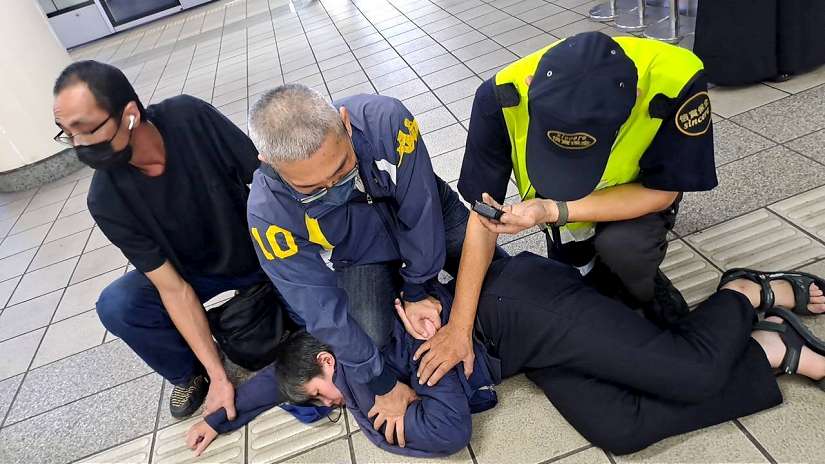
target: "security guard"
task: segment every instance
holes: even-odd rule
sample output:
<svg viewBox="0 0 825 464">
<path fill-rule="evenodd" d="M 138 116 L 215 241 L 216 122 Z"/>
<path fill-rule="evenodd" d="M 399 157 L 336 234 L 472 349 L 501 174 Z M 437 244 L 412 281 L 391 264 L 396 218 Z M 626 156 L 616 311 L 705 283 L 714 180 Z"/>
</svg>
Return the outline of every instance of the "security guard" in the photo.
<svg viewBox="0 0 825 464">
<path fill-rule="evenodd" d="M 688 312 L 686 302 L 659 269 L 667 248 L 666 233 L 673 227 L 681 192 L 710 190 L 716 186 L 710 104 L 701 61 L 690 51 L 651 40 L 629 37 L 612 38 L 599 32 L 588 32 L 556 42 L 509 65 L 479 87 L 474 100 L 467 143 L 458 189 L 466 201 L 482 200 L 500 208 L 512 172 L 522 201 L 502 208 L 505 212 L 497 222 L 473 213 L 468 223 L 453 311 L 449 323 L 422 347 L 421 380 L 435 382 L 457 361 L 471 361 L 470 336 L 480 290 L 499 233 L 516 234 L 537 224 L 548 233 L 548 255 L 578 267 L 601 291 L 643 309 L 647 317 L 664 326 Z"/>
</svg>

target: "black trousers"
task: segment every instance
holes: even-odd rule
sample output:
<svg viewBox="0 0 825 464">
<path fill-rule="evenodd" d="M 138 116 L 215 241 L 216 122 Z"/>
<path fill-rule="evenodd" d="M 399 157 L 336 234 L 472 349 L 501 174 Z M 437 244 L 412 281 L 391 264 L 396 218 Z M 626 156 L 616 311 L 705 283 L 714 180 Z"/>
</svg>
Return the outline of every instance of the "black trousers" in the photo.
<svg viewBox="0 0 825 464">
<path fill-rule="evenodd" d="M 492 355 L 500 359 L 503 378 L 523 372 L 542 389 L 561 414 L 586 438 L 596 445 L 618 454 L 634 452 L 664 438 L 720 423 L 777 405 L 782 399 L 772 370 L 761 348 L 750 336 L 756 313 L 746 298 L 737 292 L 724 290 L 715 294 L 675 325 L 664 331 L 620 303 L 602 295 L 583 283 L 576 269 L 526 252 L 518 256 L 493 263 L 487 277 L 478 310 L 478 334 Z"/>
<path fill-rule="evenodd" d="M 595 235 L 591 239 L 581 242 L 560 243 L 557 231 L 547 230 L 548 246 L 548 256 L 559 261 L 579 267 L 584 266 L 595 258 L 594 267 L 586 278 L 591 285 L 604 294 L 621 300 L 632 307 L 643 309 L 647 317 L 661 325 L 668 325 L 686 313 L 689 309 L 683 299 L 659 269 L 667 250 L 667 233 L 674 226 L 681 195 L 672 206 L 660 212 L 653 213 L 629 220 L 600 223 L 596 225 Z"/>
</svg>

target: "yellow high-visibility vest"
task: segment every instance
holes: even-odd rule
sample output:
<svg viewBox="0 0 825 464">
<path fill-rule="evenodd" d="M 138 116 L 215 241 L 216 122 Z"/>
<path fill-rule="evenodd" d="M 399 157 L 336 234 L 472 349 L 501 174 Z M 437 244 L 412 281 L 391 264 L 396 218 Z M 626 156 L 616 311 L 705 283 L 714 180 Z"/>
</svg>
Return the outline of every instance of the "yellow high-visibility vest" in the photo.
<svg viewBox="0 0 825 464">
<path fill-rule="evenodd" d="M 650 115 L 649 108 L 651 100 L 660 93 L 669 98 L 676 98 L 703 68 L 703 64 L 697 56 L 685 49 L 653 40 L 633 37 L 618 37 L 614 39 L 636 66 L 638 74 L 638 93 L 636 102 L 627 121 L 622 125 L 612 149 L 604 173 L 594 190 L 634 182 L 640 172 L 639 161 L 653 140 L 663 121 Z M 510 141 L 512 162 L 516 183 L 523 200 L 534 198 L 536 193 L 530 181 L 526 165 L 526 144 L 529 121 L 527 77 L 534 75 L 541 58 L 547 50 L 562 42 L 560 40 L 518 60 L 498 72 L 495 77 L 496 85 L 514 84 L 520 98 L 517 105 L 502 108 Z M 562 242 L 587 240 L 595 233 L 595 223 L 570 223 L 561 229 Z"/>
</svg>

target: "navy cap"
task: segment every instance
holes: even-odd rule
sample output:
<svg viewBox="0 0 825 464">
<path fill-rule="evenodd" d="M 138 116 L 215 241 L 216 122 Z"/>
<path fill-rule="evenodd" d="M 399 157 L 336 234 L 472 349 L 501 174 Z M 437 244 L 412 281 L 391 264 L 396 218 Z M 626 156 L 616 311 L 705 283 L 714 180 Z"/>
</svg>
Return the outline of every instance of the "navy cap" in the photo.
<svg viewBox="0 0 825 464">
<path fill-rule="evenodd" d="M 611 151 L 621 126 L 629 118 L 637 96 L 637 71 L 634 62 L 626 56 L 621 46 L 610 37 L 600 32 L 588 32 L 572 36 L 550 49 L 542 56 L 528 91 L 528 110 L 530 118 L 526 146 L 526 163 L 531 183 L 540 197 L 564 201 L 580 199 L 592 192 L 602 177 Z"/>
</svg>

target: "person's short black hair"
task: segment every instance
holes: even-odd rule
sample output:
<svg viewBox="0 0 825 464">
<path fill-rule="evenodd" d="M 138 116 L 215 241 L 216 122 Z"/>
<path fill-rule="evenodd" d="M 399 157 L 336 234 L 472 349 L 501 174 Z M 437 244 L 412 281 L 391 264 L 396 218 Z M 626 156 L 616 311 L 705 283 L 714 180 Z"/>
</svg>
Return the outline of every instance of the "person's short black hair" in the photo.
<svg viewBox="0 0 825 464">
<path fill-rule="evenodd" d="M 108 64 L 90 60 L 72 63 L 61 72 L 54 85 L 53 94 L 57 95 L 66 88 L 79 83 L 85 83 L 95 98 L 98 105 L 109 114 L 115 116 L 121 115 L 127 104 L 131 101 L 136 102 L 142 120 L 145 120 L 145 109 L 132 85 L 120 69 Z"/>
<path fill-rule="evenodd" d="M 324 351 L 332 353 L 330 347 L 322 343 L 304 330 L 300 330 L 291 334 L 279 344 L 274 363 L 275 372 L 279 387 L 284 400 L 293 403 L 307 403 L 316 399 L 309 396 L 304 388 L 306 383 L 314 378 L 322 375 L 321 367 L 316 358 L 318 354 Z"/>
</svg>

